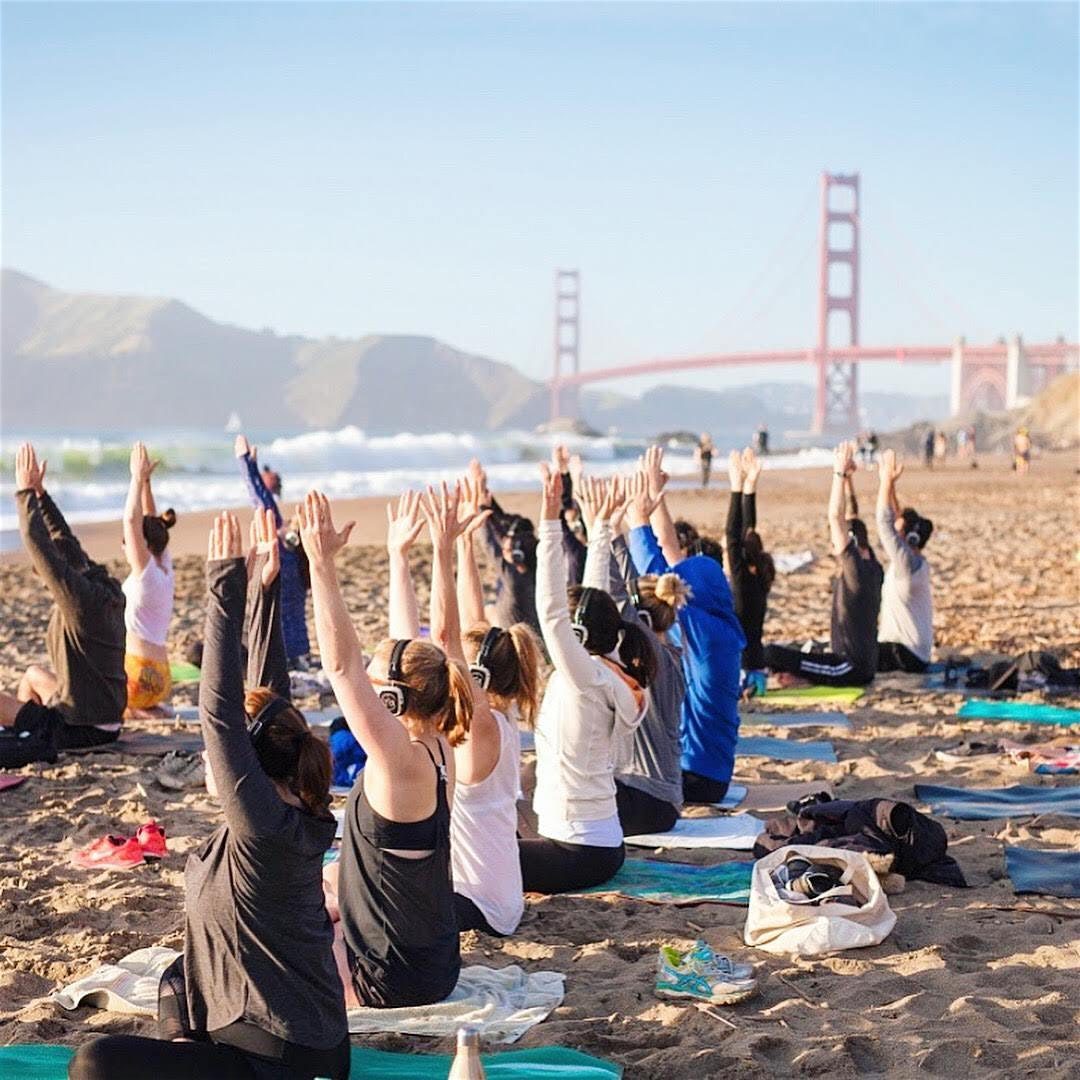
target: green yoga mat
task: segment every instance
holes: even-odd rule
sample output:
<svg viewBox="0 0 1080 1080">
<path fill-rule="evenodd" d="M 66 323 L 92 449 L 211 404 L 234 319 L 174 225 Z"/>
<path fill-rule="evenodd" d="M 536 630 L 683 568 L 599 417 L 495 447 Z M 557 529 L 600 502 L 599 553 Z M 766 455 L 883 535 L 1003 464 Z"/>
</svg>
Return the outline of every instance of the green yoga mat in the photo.
<svg viewBox="0 0 1080 1080">
<path fill-rule="evenodd" d="M 614 878 L 603 884 L 583 891 L 576 895 L 599 894 L 615 894 L 635 899 L 658 903 L 693 904 L 705 902 L 716 902 L 747 906 L 753 863 L 733 861 L 709 867 L 703 867 L 683 863 L 627 859 Z"/>
<path fill-rule="evenodd" d="M 1080 710 L 1038 703 L 978 699 L 963 702 L 957 713 L 958 718 L 1021 722 L 1051 725 L 1070 726 L 1080 724 Z"/>
<path fill-rule="evenodd" d="M 201 676 L 201 672 L 199 668 L 192 664 L 185 662 L 170 662 L 170 672 L 173 683 L 179 684 L 183 683 L 198 682 Z"/>
<path fill-rule="evenodd" d="M 488 1080 L 526 1080 L 540 1076 L 564 1080 L 608 1080 L 622 1076 L 621 1067 L 583 1053 L 560 1047 L 537 1048 L 481 1055 Z M 446 1080 L 452 1060 L 450 1056 L 396 1053 L 353 1047 L 350 1074 L 363 1080 Z M 0 1048 L 0 1076 L 20 1080 L 66 1080 L 68 1063 L 73 1051 L 66 1047 L 43 1044 L 27 1044 Z M 144 1080 L 133 1075 L 126 1080 Z"/>
<path fill-rule="evenodd" d="M 799 705 L 809 701 L 828 703 L 853 703 L 865 693 L 864 687 L 853 687 L 810 686 L 767 691 L 762 700 L 770 703 Z"/>
</svg>

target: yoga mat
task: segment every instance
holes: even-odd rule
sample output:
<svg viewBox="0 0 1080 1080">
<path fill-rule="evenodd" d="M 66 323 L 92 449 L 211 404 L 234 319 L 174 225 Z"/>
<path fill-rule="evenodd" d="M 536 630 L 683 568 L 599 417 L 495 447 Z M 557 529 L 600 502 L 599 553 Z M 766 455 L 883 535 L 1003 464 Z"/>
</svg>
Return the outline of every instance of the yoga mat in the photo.
<svg viewBox="0 0 1080 1080">
<path fill-rule="evenodd" d="M 823 791 L 833 795 L 830 785 L 821 781 L 809 781 L 811 782 L 765 784 L 749 784 L 747 794 L 742 809 L 755 812 L 781 811 L 786 809 L 786 803 Z"/>
<path fill-rule="evenodd" d="M 960 718 L 1020 722 L 1068 726 L 1080 724 L 1080 709 L 1067 708 L 1039 703 L 975 699 L 964 702 L 956 714 Z"/>
<path fill-rule="evenodd" d="M 961 820 L 987 820 L 1052 813 L 1080 816 L 1080 785 L 1053 787 L 1016 786 L 996 789 L 965 789 L 942 786 L 915 784 L 916 797 L 930 806 L 932 812 Z"/>
<path fill-rule="evenodd" d="M 854 702 L 866 692 L 863 687 L 808 686 L 767 691 L 762 700 L 776 704 L 793 704 L 798 705 L 810 701 L 841 704 Z"/>
<path fill-rule="evenodd" d="M 197 733 L 193 734 L 178 730 L 174 733 L 164 735 L 140 731 L 124 731 L 116 741 L 98 746 L 75 749 L 66 749 L 61 753 L 78 755 L 114 753 L 142 756 L 162 756 L 171 751 L 180 751 L 190 753 L 202 752 L 203 742 L 201 735 Z"/>
<path fill-rule="evenodd" d="M 838 760 L 833 743 L 826 741 L 795 741 L 766 736 L 740 736 L 736 742 L 735 756 L 759 756 L 781 761 L 797 761 L 810 760 L 836 764 Z"/>
<path fill-rule="evenodd" d="M 329 727 L 336 718 L 343 716 L 340 708 L 336 707 L 325 709 L 309 709 L 300 710 L 310 726 L 315 727 Z M 194 705 L 179 705 L 173 707 L 174 718 L 178 723 L 197 724 L 199 720 L 198 707 Z"/>
<path fill-rule="evenodd" d="M 851 719 L 845 713 L 834 711 L 825 712 L 783 712 L 775 713 L 747 712 L 742 714 L 740 722 L 742 726 L 771 726 L 787 728 L 826 727 L 836 727 L 850 730 L 853 726 Z"/>
<path fill-rule="evenodd" d="M 712 804 L 715 808 L 723 810 L 729 810 L 737 808 L 743 801 L 746 798 L 748 790 L 746 786 L 741 785 L 734 783 L 730 783 L 724 797 L 720 802 Z"/>
<path fill-rule="evenodd" d="M 12 790 L 22 785 L 28 778 L 26 775 L 12 775 L 0 774 L 0 792 Z"/>
<path fill-rule="evenodd" d="M 571 1049 L 556 1046 L 480 1055 L 489 1080 L 526 1080 L 542 1076 L 563 1080 L 608 1080 L 622 1076 L 622 1067 Z M 352 1047 L 351 1076 L 368 1080 L 445 1080 L 452 1061 L 452 1056 L 402 1053 Z M 31 1044 L 0 1047 L 0 1076 L 21 1080 L 66 1080 L 68 1063 L 73 1051 L 67 1047 L 44 1044 Z"/>
<path fill-rule="evenodd" d="M 1080 898 L 1080 852 L 1026 848 L 1005 845 L 1006 868 L 1016 893 L 1032 893 L 1067 898 Z"/>
<path fill-rule="evenodd" d="M 764 822 L 746 813 L 732 815 L 709 817 L 681 818 L 668 832 L 625 836 L 625 843 L 632 846 L 658 848 L 704 848 L 734 850 L 751 850 L 759 833 L 764 829 Z"/>
<path fill-rule="evenodd" d="M 170 662 L 170 669 L 171 678 L 174 683 L 183 683 L 198 682 L 201 676 L 200 668 L 187 662 Z"/>
<path fill-rule="evenodd" d="M 692 904 L 707 902 L 725 903 L 743 906 L 748 905 L 752 863 L 733 861 L 710 867 L 702 867 L 681 863 L 627 859 L 614 878 L 603 884 L 572 895 L 589 895 L 614 894 L 653 903 Z"/>
</svg>

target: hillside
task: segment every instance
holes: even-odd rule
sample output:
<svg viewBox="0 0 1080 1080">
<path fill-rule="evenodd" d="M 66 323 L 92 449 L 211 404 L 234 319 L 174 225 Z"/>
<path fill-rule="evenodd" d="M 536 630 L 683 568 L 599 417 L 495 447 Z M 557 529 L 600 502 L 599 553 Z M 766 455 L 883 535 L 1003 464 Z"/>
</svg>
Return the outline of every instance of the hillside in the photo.
<svg viewBox="0 0 1080 1080">
<path fill-rule="evenodd" d="M 504 363 L 465 352 L 427 336 L 370 335 L 357 339 L 317 339 L 251 330 L 214 321 L 175 299 L 62 292 L 14 270 L 2 271 L 2 335 L 0 359 L 0 406 L 5 427 L 21 430 L 120 431 L 146 427 L 219 429 L 234 410 L 250 428 L 293 431 L 354 425 L 373 435 L 406 431 L 532 429 L 547 418 L 547 388 Z M 582 419 L 597 430 L 649 436 L 665 429 L 710 430 L 733 440 L 743 441 L 764 421 L 777 434 L 809 427 L 811 396 L 804 384 L 769 384 L 720 392 L 681 386 L 656 387 L 635 398 L 603 390 L 582 394 Z M 943 398 L 864 394 L 867 425 L 893 426 L 943 412 Z"/>
</svg>

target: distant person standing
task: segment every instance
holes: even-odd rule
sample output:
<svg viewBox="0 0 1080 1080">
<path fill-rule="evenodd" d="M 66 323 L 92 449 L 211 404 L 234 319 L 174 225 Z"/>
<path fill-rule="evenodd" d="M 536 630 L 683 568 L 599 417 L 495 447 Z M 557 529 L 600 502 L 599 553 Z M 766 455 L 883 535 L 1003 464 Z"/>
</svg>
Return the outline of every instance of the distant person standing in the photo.
<svg viewBox="0 0 1080 1080">
<path fill-rule="evenodd" d="M 977 468 L 976 454 L 977 448 L 977 433 L 975 425 L 970 425 L 966 430 L 966 442 L 965 440 L 966 455 L 970 463 L 971 468 Z"/>
<path fill-rule="evenodd" d="M 1032 443 L 1026 427 L 1020 427 L 1013 438 L 1014 468 L 1018 475 L 1024 476 L 1028 473 L 1030 466 Z"/>
<path fill-rule="evenodd" d="M 880 443 L 879 438 L 875 431 L 871 430 L 868 435 L 867 440 L 867 446 L 869 461 L 869 465 L 875 465 Z"/>
<path fill-rule="evenodd" d="M 706 432 L 701 434 L 699 442 L 696 448 L 695 455 L 701 469 L 701 487 L 707 488 L 710 480 L 712 460 L 715 448 L 710 434 Z"/>
<path fill-rule="evenodd" d="M 755 433 L 754 440 L 754 448 L 759 455 L 766 456 L 769 451 L 769 434 L 767 426 L 761 423 Z"/>
<path fill-rule="evenodd" d="M 933 469 L 934 463 L 934 454 L 935 450 L 936 434 L 932 427 L 927 433 L 924 442 L 924 463 L 928 469 Z"/>
<path fill-rule="evenodd" d="M 940 464 L 944 464 L 948 450 L 948 440 L 946 434 L 942 431 L 938 431 L 935 436 L 934 445 L 934 457 Z"/>
</svg>

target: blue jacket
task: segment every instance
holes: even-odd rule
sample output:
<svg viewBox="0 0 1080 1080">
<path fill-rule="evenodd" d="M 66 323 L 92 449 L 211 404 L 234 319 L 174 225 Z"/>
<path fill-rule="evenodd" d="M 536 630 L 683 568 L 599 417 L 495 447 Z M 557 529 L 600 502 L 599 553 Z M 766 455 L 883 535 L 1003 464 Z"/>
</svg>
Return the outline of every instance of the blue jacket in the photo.
<svg viewBox="0 0 1080 1080">
<path fill-rule="evenodd" d="M 661 574 L 673 570 L 693 591 L 688 603 L 678 613 L 678 621 L 668 633 L 669 640 L 682 649 L 686 689 L 682 717 L 682 769 L 721 782 L 729 782 L 733 774 L 735 746 L 739 728 L 740 662 L 746 639 L 734 610 L 732 593 L 721 566 L 709 556 L 697 555 L 680 561 L 675 567 L 670 567 L 650 526 L 634 528 L 628 537 L 631 556 L 639 574 Z"/>
</svg>

